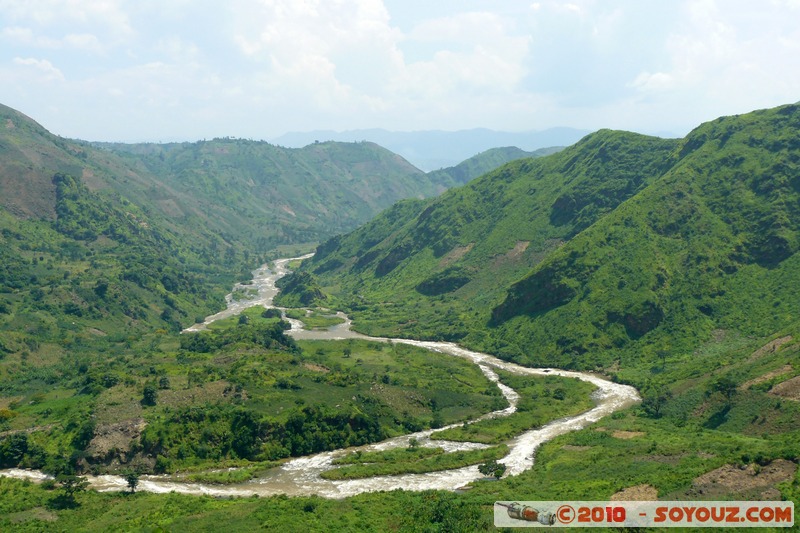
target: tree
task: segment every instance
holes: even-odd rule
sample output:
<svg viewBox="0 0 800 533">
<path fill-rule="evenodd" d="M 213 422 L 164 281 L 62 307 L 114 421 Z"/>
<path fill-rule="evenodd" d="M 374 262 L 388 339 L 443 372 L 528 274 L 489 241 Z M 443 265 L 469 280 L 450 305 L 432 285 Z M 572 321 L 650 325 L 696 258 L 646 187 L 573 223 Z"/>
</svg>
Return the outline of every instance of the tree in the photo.
<svg viewBox="0 0 800 533">
<path fill-rule="evenodd" d="M 75 505 L 75 494 L 85 490 L 89 484 L 88 480 L 84 477 L 68 474 L 60 474 L 56 477 L 56 481 L 60 484 L 63 491 L 63 500 L 70 505 Z"/>
<path fill-rule="evenodd" d="M 500 478 L 505 472 L 507 467 L 502 463 L 498 463 L 495 459 L 483 464 L 478 467 L 479 472 L 487 476 L 491 476 L 496 478 Z"/>
<path fill-rule="evenodd" d="M 642 405 L 643 410 L 652 418 L 659 418 L 663 407 L 672 397 L 672 392 L 663 387 L 651 387 L 644 391 Z"/>
<path fill-rule="evenodd" d="M 737 384 L 730 376 L 720 376 L 710 383 L 709 388 L 711 392 L 717 392 L 721 394 L 725 397 L 727 403 L 730 403 L 733 396 L 737 391 Z"/>
<path fill-rule="evenodd" d="M 145 385 L 143 392 L 143 398 L 142 396 L 141 404 L 145 406 L 152 406 L 156 405 L 157 397 L 157 389 L 151 382 Z"/>
<path fill-rule="evenodd" d="M 127 485 L 130 489 L 131 493 L 135 493 L 135 490 L 138 485 L 139 481 L 140 474 L 135 470 L 129 470 L 124 473 L 124 477 L 126 481 Z"/>
</svg>

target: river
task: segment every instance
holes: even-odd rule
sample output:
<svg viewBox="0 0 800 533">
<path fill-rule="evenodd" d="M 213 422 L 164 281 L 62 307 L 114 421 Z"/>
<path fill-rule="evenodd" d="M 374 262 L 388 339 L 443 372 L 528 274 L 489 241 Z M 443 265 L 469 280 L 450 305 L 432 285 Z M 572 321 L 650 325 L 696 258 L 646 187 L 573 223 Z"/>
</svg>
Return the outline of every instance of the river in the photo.
<svg viewBox="0 0 800 533">
<path fill-rule="evenodd" d="M 452 490 L 482 477 L 476 466 L 437 472 L 391 476 L 380 476 L 364 479 L 331 481 L 322 479 L 320 473 L 331 468 L 334 458 L 356 450 L 371 451 L 408 446 L 410 440 L 415 437 L 421 446 L 439 446 L 448 451 L 481 448 L 482 444 L 431 440 L 430 436 L 435 430 L 426 430 L 374 444 L 291 459 L 268 472 L 264 477 L 233 485 L 220 485 L 175 481 L 166 476 L 142 475 L 137 489 L 158 493 L 175 492 L 221 496 L 237 496 L 286 494 L 291 496 L 312 495 L 340 498 L 365 492 L 396 489 L 417 490 L 433 489 Z M 298 339 L 316 339 L 331 340 L 353 338 L 409 344 L 452 356 L 464 358 L 476 364 L 489 379 L 497 383 L 509 403 L 508 408 L 483 415 L 477 419 L 509 415 L 514 412 L 519 397 L 514 390 L 501 383 L 493 369 L 534 376 L 555 375 L 576 378 L 593 384 L 598 388 L 593 394 L 595 407 L 581 414 L 556 420 L 540 428 L 528 431 L 508 442 L 509 454 L 499 461 L 507 465 L 506 476 L 517 475 L 533 466 L 535 448 L 559 435 L 580 429 L 616 411 L 631 405 L 640 400 L 636 390 L 632 387 L 611 382 L 592 374 L 554 369 L 544 369 L 523 367 L 486 354 L 467 350 L 453 343 L 370 337 L 351 331 L 349 318 L 340 314 L 346 322 L 325 330 L 303 330 L 301 321 L 291 320 L 292 328 L 288 334 Z M 273 300 L 278 291 L 275 282 L 288 272 L 287 264 L 294 259 L 308 258 L 310 254 L 301 258 L 278 259 L 271 268 L 265 265 L 254 271 L 252 283 L 236 286 L 227 299 L 228 308 L 185 330 L 191 332 L 202 330 L 214 321 L 233 316 L 252 306 L 273 307 Z M 93 489 L 101 491 L 127 490 L 127 482 L 119 475 L 86 476 Z M 9 469 L 0 471 L 0 475 L 40 481 L 48 477 L 37 471 Z M 252 289 L 250 299 L 239 299 L 232 297 L 238 291 Z"/>
</svg>

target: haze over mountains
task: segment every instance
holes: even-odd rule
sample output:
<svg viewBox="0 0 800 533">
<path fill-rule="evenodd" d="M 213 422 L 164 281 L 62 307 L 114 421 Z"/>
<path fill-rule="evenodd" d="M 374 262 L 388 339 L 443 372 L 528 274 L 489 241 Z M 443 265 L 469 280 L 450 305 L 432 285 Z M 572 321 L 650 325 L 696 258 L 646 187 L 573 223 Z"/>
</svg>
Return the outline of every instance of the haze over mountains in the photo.
<svg viewBox="0 0 800 533">
<path fill-rule="evenodd" d="M 453 166 L 476 154 L 497 147 L 515 146 L 527 151 L 532 151 L 549 147 L 571 145 L 587 134 L 588 130 L 560 127 L 540 131 L 512 132 L 495 131 L 483 128 L 455 131 L 431 131 L 397 132 L 378 129 L 348 130 L 340 132 L 325 130 L 306 132 L 290 132 L 271 140 L 279 145 L 299 148 L 318 141 L 329 140 L 348 142 L 366 140 L 374 142 L 402 156 L 420 169 L 427 171 Z"/>
</svg>

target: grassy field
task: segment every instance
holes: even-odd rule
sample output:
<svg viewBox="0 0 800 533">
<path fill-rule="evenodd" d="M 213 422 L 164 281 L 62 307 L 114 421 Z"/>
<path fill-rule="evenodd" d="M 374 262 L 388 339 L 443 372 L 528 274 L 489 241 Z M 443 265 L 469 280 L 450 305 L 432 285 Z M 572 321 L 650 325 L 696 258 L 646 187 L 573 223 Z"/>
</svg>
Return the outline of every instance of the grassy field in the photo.
<svg viewBox="0 0 800 533">
<path fill-rule="evenodd" d="M 445 453 L 439 448 L 413 448 L 383 452 L 366 453 L 355 460 L 349 457 L 348 462 L 357 461 L 345 466 L 326 471 L 321 474 L 322 478 L 331 480 L 356 479 L 384 475 L 395 475 L 412 473 L 416 474 L 453 469 L 500 459 L 508 453 L 508 448 L 505 444 L 483 449 Z"/>
<path fill-rule="evenodd" d="M 558 418 L 579 413 L 588 410 L 594 405 L 590 397 L 591 392 L 596 389 L 593 385 L 576 379 L 557 376 L 546 376 L 542 377 L 522 376 L 498 370 L 501 382 L 509 386 L 519 393 L 520 397 L 516 412 L 509 416 L 489 419 L 433 433 L 432 438 L 437 439 L 497 444 Z"/>
<path fill-rule="evenodd" d="M 289 309 L 285 312 L 287 317 L 302 321 L 305 329 L 325 329 L 335 325 L 341 324 L 346 321 L 333 312 L 326 310 L 299 308 L 301 309 Z"/>
</svg>

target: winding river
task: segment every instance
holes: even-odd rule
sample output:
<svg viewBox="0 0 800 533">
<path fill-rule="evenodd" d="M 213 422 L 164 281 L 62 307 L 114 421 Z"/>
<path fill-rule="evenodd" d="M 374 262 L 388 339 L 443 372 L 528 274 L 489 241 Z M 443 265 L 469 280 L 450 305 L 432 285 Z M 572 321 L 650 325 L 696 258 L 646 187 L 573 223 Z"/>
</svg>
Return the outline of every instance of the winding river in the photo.
<svg viewBox="0 0 800 533">
<path fill-rule="evenodd" d="M 356 450 L 373 451 L 407 446 L 412 437 L 422 446 L 439 446 L 448 451 L 481 448 L 483 444 L 431 440 L 430 436 L 435 430 L 426 430 L 369 445 L 292 459 L 267 473 L 264 477 L 237 484 L 219 485 L 175 481 L 166 476 L 141 476 L 137 489 L 158 493 L 175 492 L 221 496 L 276 495 L 316 495 L 334 498 L 341 498 L 365 492 L 396 489 L 417 490 L 433 489 L 452 490 L 482 477 L 476 466 L 422 474 L 408 474 L 393 476 L 380 476 L 364 479 L 332 481 L 321 479 L 320 473 L 331 468 L 334 458 Z M 300 321 L 290 320 L 292 327 L 289 334 L 298 339 L 316 339 L 331 340 L 354 338 L 409 344 L 452 356 L 464 358 L 476 364 L 489 379 L 497 383 L 510 405 L 505 409 L 486 414 L 476 420 L 491 417 L 506 416 L 514 412 L 519 397 L 515 391 L 499 382 L 495 369 L 532 376 L 555 375 L 576 378 L 594 384 L 597 388 L 593 395 L 595 407 L 581 414 L 556 420 L 540 428 L 528 431 L 508 442 L 509 454 L 500 461 L 507 466 L 506 475 L 517 475 L 531 467 L 535 449 L 543 443 L 565 433 L 580 429 L 616 411 L 639 401 L 639 395 L 633 387 L 614 383 L 591 374 L 553 369 L 526 368 L 482 353 L 467 350 L 453 343 L 367 337 L 350 330 L 350 321 L 343 315 L 345 322 L 325 330 L 304 330 Z M 229 308 L 184 331 L 190 332 L 202 330 L 214 321 L 233 316 L 252 306 L 274 307 L 273 300 L 278 291 L 275 282 L 288 273 L 288 263 L 294 259 L 278 259 L 271 268 L 265 265 L 253 272 L 253 281 L 249 284 L 237 285 L 227 299 Z M 127 482 L 120 475 L 87 476 L 92 488 L 101 491 L 127 490 Z M 47 478 L 41 472 L 16 469 L 0 471 L 0 475 L 38 480 Z M 237 292 L 249 291 L 251 297 L 247 299 L 233 298 Z"/>
</svg>

